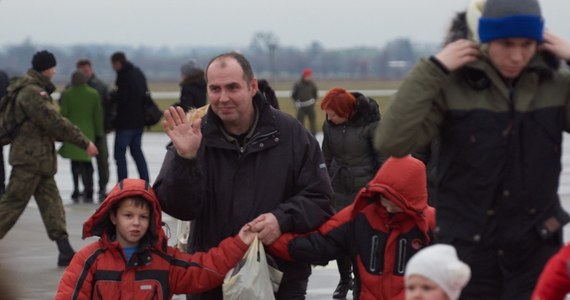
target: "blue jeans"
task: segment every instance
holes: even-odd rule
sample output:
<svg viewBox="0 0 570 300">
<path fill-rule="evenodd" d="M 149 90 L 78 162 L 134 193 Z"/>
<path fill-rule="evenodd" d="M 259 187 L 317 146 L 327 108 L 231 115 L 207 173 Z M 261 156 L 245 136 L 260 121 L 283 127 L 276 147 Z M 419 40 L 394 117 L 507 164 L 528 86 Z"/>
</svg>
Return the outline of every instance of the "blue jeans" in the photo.
<svg viewBox="0 0 570 300">
<path fill-rule="evenodd" d="M 115 134 L 114 155 L 116 161 L 118 182 L 128 177 L 126 154 L 127 147 L 130 147 L 130 152 L 136 164 L 140 178 L 149 182 L 148 170 L 145 158 L 142 149 L 142 140 L 143 128 L 139 129 L 133 129 L 117 130 Z"/>
</svg>

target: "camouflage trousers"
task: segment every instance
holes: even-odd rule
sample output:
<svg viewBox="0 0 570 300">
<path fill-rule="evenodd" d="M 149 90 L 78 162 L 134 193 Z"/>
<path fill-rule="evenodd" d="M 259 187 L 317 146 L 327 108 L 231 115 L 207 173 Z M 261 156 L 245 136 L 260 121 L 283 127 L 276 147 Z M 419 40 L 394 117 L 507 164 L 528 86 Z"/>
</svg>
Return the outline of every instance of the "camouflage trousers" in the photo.
<svg viewBox="0 0 570 300">
<path fill-rule="evenodd" d="M 43 176 L 15 167 L 12 170 L 5 194 L 0 199 L 0 239 L 2 239 L 17 221 L 23 212 L 32 196 L 34 196 L 49 237 L 52 240 L 58 240 L 68 236 L 66 229 L 65 213 L 59 191 L 53 176 Z"/>
</svg>

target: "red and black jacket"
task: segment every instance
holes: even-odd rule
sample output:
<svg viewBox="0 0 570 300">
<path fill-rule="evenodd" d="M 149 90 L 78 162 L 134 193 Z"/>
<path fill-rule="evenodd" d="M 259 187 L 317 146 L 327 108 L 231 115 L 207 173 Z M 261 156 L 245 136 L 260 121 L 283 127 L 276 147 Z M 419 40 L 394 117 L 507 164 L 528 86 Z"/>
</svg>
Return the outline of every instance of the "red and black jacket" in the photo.
<svg viewBox="0 0 570 300">
<path fill-rule="evenodd" d="M 355 299 L 405 299 L 403 277 L 406 264 L 412 255 L 431 243 L 431 231 L 435 226 L 435 210 L 427 205 L 426 177 L 424 164 L 411 156 L 400 158 L 391 158 L 387 160 L 372 180 L 358 194 L 353 204 L 340 211 L 316 231 L 305 235 L 286 233 L 269 247 L 273 254 L 291 260 L 322 264 L 344 255 L 349 255 L 352 259 L 356 276 Z M 380 194 L 400 207 L 404 212 L 390 215 L 380 203 Z"/>
<path fill-rule="evenodd" d="M 211 289 L 222 284 L 225 274 L 240 261 L 248 247 L 238 237 L 230 237 L 221 242 L 218 248 L 212 248 L 206 253 L 185 254 L 174 248 L 167 246 L 167 238 L 162 228 L 161 211 L 156 195 L 144 180 L 136 179 L 125 179 L 116 185 L 107 198 L 93 215 L 83 225 L 83 238 L 98 236 L 102 238 L 82 249 L 76 254 L 61 278 L 55 299 L 171 299 L 174 294 L 197 293 Z M 109 214 L 114 204 L 123 199 L 131 196 L 142 196 L 151 203 L 151 223 L 147 233 L 139 245 L 139 249 L 127 262 L 121 247 L 114 237 L 115 229 L 110 223 Z"/>
</svg>

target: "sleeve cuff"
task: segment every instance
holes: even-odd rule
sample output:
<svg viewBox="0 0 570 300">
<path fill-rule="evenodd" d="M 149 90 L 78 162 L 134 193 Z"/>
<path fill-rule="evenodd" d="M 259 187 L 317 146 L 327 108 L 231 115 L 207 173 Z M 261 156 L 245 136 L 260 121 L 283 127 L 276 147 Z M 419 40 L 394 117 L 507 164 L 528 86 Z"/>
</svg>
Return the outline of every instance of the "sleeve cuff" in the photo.
<svg viewBox="0 0 570 300">
<path fill-rule="evenodd" d="M 450 70 L 438 59 L 434 56 L 430 56 L 429 59 L 432 63 L 433 63 L 447 75 L 450 74 Z"/>
</svg>

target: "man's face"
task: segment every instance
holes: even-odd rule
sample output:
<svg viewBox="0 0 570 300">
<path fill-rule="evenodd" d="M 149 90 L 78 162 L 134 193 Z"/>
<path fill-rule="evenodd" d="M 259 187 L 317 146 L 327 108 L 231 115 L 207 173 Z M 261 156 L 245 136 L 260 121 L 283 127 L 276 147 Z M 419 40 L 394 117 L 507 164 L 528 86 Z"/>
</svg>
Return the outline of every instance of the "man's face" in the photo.
<svg viewBox="0 0 570 300">
<path fill-rule="evenodd" d="M 88 77 L 86 78 L 91 78 L 93 74 L 92 66 L 90 65 L 81 65 L 83 66 L 79 66 L 77 69 L 82 72 Z"/>
<path fill-rule="evenodd" d="M 122 202 L 115 214 L 111 213 L 110 215 L 111 221 L 116 227 L 116 231 L 117 239 L 122 247 L 133 247 L 138 245 L 140 240 L 144 237 L 149 227 L 150 219 L 150 209 L 148 205 L 142 206 L 136 206 L 132 200 L 127 199 Z"/>
<path fill-rule="evenodd" d="M 527 65 L 537 51 L 537 43 L 535 40 L 524 38 L 511 38 L 507 39 L 499 39 L 491 41 L 488 48 L 488 53 L 492 63 L 503 77 L 507 79 L 513 79 L 519 76 L 522 71 Z"/>
<path fill-rule="evenodd" d="M 244 78 L 244 71 L 235 59 L 227 57 L 223 57 L 211 63 L 207 71 L 207 78 L 208 82 L 207 87 L 208 98 L 212 109 L 217 116 L 222 120 L 226 129 L 233 134 L 241 134 L 247 131 L 251 124 L 254 116 L 253 97 L 258 92 L 257 81 L 254 77 L 249 84 Z"/>
<path fill-rule="evenodd" d="M 54 65 L 54 67 L 47 69 L 41 72 L 41 74 L 42 74 L 51 80 L 56 73 L 56 68 Z"/>
</svg>

